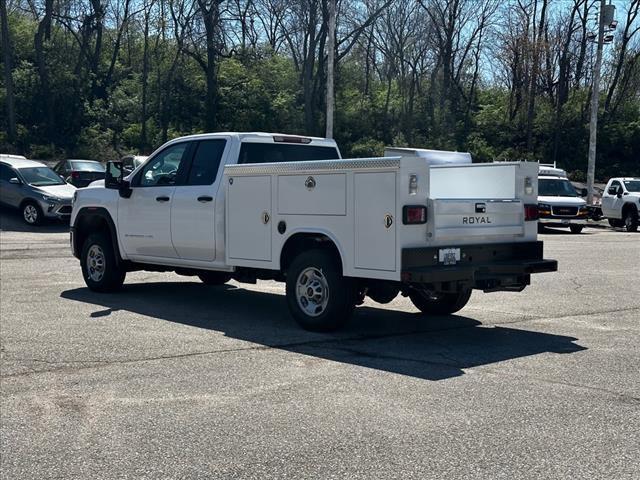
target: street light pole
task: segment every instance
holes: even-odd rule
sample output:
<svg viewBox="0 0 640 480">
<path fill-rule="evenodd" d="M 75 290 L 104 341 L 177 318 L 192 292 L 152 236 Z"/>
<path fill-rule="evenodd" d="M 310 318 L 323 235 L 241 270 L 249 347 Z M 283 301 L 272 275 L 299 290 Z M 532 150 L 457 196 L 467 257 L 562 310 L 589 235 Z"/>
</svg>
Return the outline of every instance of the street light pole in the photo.
<svg viewBox="0 0 640 480">
<path fill-rule="evenodd" d="M 595 179 L 596 146 L 599 99 L 599 93 L 600 74 L 602 58 L 605 25 L 604 16 L 606 5 L 606 0 L 600 0 L 600 7 L 598 23 L 597 50 L 592 89 L 590 120 L 588 160 L 587 177 L 587 205 L 593 204 L 593 191 Z"/>
</svg>

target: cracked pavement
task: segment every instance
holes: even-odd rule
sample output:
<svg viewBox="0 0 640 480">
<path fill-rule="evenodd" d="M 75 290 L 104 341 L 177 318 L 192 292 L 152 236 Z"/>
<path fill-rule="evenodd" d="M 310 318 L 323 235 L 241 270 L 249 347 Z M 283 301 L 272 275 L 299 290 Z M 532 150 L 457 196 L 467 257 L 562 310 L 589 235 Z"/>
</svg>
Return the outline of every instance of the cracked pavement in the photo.
<svg viewBox="0 0 640 480">
<path fill-rule="evenodd" d="M 454 479 L 573 478 L 633 479 L 640 477 L 640 235 L 589 228 L 580 235 L 550 232 L 543 235 L 546 256 L 560 261 L 560 272 L 535 276 L 532 285 L 521 293 L 474 293 L 468 306 L 453 317 L 422 318 L 408 300 L 400 297 L 385 306 L 367 300 L 344 330 L 330 335 L 300 331 L 287 314 L 282 285 L 272 282 L 209 288 L 188 277 L 160 273 L 138 272 L 128 275 L 123 292 L 101 296 L 85 289 L 78 262 L 70 254 L 65 226 L 50 224 L 37 231 L 22 226 L 15 214 L 2 210 L 0 217 L 0 479 L 84 478 L 257 478 L 441 478 Z"/>
</svg>

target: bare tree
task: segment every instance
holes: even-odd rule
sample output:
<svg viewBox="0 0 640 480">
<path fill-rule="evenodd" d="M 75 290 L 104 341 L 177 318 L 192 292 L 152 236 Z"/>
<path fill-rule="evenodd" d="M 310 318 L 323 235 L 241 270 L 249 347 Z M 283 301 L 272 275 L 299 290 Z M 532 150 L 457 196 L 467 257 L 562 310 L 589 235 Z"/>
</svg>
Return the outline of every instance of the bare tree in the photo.
<svg viewBox="0 0 640 480">
<path fill-rule="evenodd" d="M 8 16 L 6 0 L 0 0 L 0 28 L 2 29 L 1 42 L 3 55 L 4 73 L 4 81 L 6 92 L 7 128 L 7 135 L 10 143 L 14 143 L 16 139 L 15 99 L 14 92 L 14 88 L 12 72 L 13 66 L 13 47 L 8 22 Z"/>
</svg>

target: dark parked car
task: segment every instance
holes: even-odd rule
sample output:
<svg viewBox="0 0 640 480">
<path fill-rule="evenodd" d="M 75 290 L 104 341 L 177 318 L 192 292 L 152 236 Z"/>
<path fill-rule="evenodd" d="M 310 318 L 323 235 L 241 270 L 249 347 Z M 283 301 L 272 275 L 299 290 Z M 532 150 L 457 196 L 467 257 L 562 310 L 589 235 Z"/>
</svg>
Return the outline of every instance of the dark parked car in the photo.
<svg viewBox="0 0 640 480">
<path fill-rule="evenodd" d="M 91 160 L 69 159 L 60 162 L 54 167 L 54 171 L 63 177 L 69 183 L 79 188 L 85 187 L 95 180 L 100 180 L 105 178 L 105 166 L 99 162 Z"/>
</svg>

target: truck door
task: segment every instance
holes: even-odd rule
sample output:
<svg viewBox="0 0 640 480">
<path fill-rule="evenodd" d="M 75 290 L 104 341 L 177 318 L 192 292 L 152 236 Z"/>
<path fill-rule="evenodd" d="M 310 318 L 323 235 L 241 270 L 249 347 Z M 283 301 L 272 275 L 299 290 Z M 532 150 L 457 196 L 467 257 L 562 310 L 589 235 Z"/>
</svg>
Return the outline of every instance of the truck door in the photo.
<svg viewBox="0 0 640 480">
<path fill-rule="evenodd" d="M 220 166 L 227 140 L 223 138 L 197 141 L 184 185 L 176 187 L 171 207 L 171 237 L 175 248 L 180 258 L 191 260 L 210 261 L 215 260 L 215 224 L 216 196 L 222 176 Z"/>
<path fill-rule="evenodd" d="M 620 182 L 614 179 L 609 186 L 603 193 L 602 201 L 602 205 L 603 215 L 607 217 L 614 218 L 621 218 L 621 204 L 623 201 L 622 199 L 617 197 L 617 191 L 621 186 Z"/>
<path fill-rule="evenodd" d="M 132 193 L 130 198 L 118 198 L 118 225 L 119 239 L 127 255 L 134 257 L 154 257 L 177 258 L 178 254 L 173 246 L 171 236 L 171 206 L 176 186 L 183 184 L 185 173 L 185 159 L 189 150 L 190 142 L 181 142 L 169 146 L 154 156 L 132 180 Z"/>
</svg>

